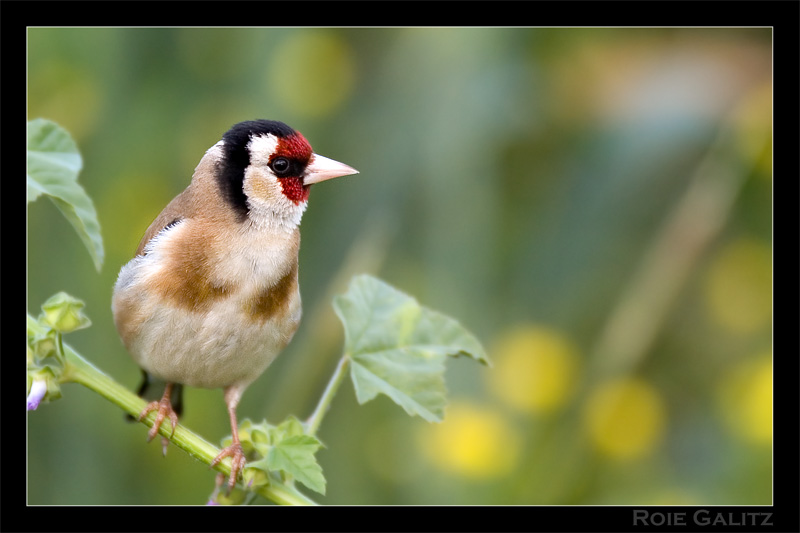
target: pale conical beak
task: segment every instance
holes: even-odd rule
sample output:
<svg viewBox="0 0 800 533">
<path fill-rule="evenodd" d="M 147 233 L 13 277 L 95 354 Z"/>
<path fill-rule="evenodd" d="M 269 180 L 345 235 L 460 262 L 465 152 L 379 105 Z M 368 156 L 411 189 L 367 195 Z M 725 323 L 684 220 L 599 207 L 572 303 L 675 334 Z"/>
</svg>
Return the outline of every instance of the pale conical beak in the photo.
<svg viewBox="0 0 800 533">
<path fill-rule="evenodd" d="M 358 171 L 347 165 L 323 156 L 317 154 L 313 154 L 310 162 L 306 168 L 306 171 L 303 177 L 303 184 L 308 185 L 334 178 L 358 173 Z"/>
</svg>

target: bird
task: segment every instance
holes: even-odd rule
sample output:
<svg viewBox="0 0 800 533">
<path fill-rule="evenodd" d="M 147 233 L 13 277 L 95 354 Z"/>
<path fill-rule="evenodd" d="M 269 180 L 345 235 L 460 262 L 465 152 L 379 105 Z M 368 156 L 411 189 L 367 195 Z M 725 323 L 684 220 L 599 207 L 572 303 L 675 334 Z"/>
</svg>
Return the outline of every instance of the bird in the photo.
<svg viewBox="0 0 800 533">
<path fill-rule="evenodd" d="M 165 386 L 160 399 L 149 402 L 138 418 L 141 422 L 150 412 L 157 412 L 147 440 L 153 440 L 164 420 L 170 419 L 173 435 L 181 412 L 183 386 L 222 390 L 232 430 L 232 442 L 213 459 L 211 468 L 228 456 L 232 461 L 227 490 L 232 489 L 247 461 L 238 436 L 237 406 L 246 388 L 263 373 L 294 336 L 303 313 L 298 281 L 299 225 L 307 206 L 310 186 L 326 180 L 359 173 L 350 166 L 314 153 L 304 135 L 280 121 L 259 119 L 235 123 L 218 142 L 209 148 L 196 166 L 189 185 L 166 206 L 146 230 L 132 259 L 121 268 L 113 289 L 112 312 L 121 341 L 145 376 L 138 395 L 147 397 L 155 385 Z"/>
</svg>

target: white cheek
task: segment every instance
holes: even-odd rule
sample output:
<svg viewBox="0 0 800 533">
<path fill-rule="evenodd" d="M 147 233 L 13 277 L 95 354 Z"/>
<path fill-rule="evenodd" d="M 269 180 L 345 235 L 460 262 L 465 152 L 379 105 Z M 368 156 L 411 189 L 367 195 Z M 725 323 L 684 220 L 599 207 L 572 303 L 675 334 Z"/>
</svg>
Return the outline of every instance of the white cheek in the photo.
<svg viewBox="0 0 800 533">
<path fill-rule="evenodd" d="M 279 182 L 268 166 L 270 157 L 278 147 L 278 138 L 270 133 L 253 137 L 247 145 L 250 157 L 250 163 L 245 172 L 243 188 L 246 195 L 249 212 L 248 217 L 253 224 L 258 227 L 291 231 L 299 225 L 307 204 L 306 202 L 295 203 L 287 198 Z"/>
<path fill-rule="evenodd" d="M 278 180 L 267 168 L 254 165 L 251 160 L 251 166 L 245 171 L 244 188 L 249 209 L 248 217 L 255 226 L 282 227 L 288 230 L 292 230 L 299 225 L 308 202 L 295 203 L 286 197 Z"/>
</svg>

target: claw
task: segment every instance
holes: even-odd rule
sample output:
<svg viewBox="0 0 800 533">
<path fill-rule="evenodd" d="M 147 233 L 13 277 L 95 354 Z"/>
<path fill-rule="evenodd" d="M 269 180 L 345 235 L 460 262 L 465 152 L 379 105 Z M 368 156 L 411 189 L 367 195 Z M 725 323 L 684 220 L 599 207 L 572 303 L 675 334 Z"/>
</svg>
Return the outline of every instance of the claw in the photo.
<svg viewBox="0 0 800 533">
<path fill-rule="evenodd" d="M 231 457 L 231 471 L 228 482 L 228 494 L 232 490 L 241 471 L 244 467 L 246 463 L 246 459 L 241 444 L 237 439 L 235 442 L 221 451 L 210 464 L 212 468 L 218 464 L 226 457 Z"/>
<path fill-rule="evenodd" d="M 137 420 L 142 421 L 150 412 L 155 411 L 157 412 L 153 425 L 148 433 L 148 442 L 152 441 L 158 433 L 161 425 L 165 418 L 169 417 L 172 427 L 170 438 L 174 435 L 175 430 L 178 423 L 178 416 L 171 404 L 170 399 L 172 384 L 167 384 L 162 400 L 150 402 L 139 415 Z M 166 448 L 169 440 L 165 437 L 162 440 L 163 453 L 166 455 Z"/>
</svg>

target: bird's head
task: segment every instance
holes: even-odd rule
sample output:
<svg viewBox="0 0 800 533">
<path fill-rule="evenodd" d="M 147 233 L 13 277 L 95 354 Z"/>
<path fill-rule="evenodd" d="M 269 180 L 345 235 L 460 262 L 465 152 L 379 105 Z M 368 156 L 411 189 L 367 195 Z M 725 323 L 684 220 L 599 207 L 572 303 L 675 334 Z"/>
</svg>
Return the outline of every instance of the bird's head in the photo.
<svg viewBox="0 0 800 533">
<path fill-rule="evenodd" d="M 276 224 L 291 230 L 297 226 L 307 205 L 309 189 L 312 184 L 334 178 L 359 173 L 352 167 L 314 153 L 310 145 L 301 133 L 279 121 L 256 120 L 238 123 L 224 134 L 222 140 L 211 149 L 219 149 L 216 176 L 223 198 L 236 213 L 240 220 L 248 220 L 257 225 Z"/>
</svg>

